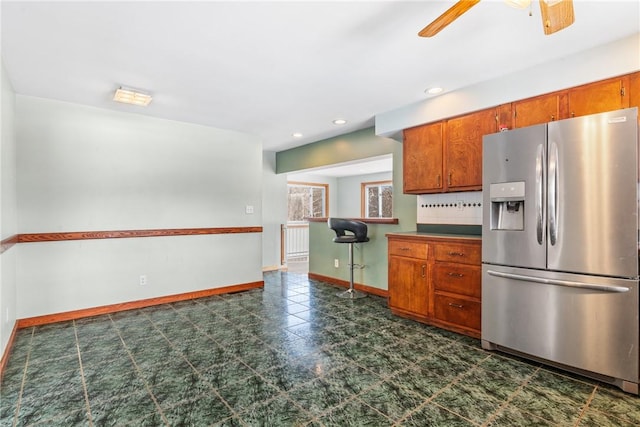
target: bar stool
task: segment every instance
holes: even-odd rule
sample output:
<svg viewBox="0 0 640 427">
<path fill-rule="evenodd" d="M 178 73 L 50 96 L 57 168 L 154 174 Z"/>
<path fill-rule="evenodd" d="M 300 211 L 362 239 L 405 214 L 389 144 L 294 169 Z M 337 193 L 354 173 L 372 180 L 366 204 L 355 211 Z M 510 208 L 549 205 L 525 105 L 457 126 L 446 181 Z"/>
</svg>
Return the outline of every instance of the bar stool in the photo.
<svg viewBox="0 0 640 427">
<path fill-rule="evenodd" d="M 349 290 L 337 293 L 338 297 L 343 298 L 356 299 L 366 297 L 366 293 L 354 290 L 354 268 L 364 268 L 365 265 L 353 264 L 353 247 L 354 243 L 361 243 L 368 242 L 367 231 L 367 225 L 363 222 L 355 220 L 336 218 L 328 218 L 328 227 L 336 233 L 336 237 L 332 241 L 338 243 L 345 243 L 349 244 L 349 258 L 350 280 Z M 347 235 L 347 232 L 352 233 Z"/>
</svg>

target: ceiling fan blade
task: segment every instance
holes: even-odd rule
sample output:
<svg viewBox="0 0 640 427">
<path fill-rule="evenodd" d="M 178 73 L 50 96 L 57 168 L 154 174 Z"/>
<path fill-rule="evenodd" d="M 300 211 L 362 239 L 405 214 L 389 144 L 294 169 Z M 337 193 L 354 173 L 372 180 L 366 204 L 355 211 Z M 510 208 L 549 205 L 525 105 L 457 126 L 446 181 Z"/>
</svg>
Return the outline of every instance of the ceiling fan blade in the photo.
<svg viewBox="0 0 640 427">
<path fill-rule="evenodd" d="M 444 28 L 479 2 L 481 0 L 460 0 L 442 14 L 418 33 L 419 36 L 424 37 L 431 37 L 435 35 Z"/>
<path fill-rule="evenodd" d="M 544 33 L 547 35 L 557 32 L 573 24 L 575 19 L 574 15 L 573 2 L 572 0 L 539 0 L 544 31 Z"/>
</svg>

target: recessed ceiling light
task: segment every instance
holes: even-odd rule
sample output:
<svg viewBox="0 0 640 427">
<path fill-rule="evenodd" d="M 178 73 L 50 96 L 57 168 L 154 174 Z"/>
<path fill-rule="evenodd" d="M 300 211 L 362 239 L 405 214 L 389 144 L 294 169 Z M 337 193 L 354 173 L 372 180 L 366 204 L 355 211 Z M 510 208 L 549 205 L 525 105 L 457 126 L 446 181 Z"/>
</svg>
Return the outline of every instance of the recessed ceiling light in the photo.
<svg viewBox="0 0 640 427">
<path fill-rule="evenodd" d="M 303 137 L 303 134 L 299 132 L 294 132 L 293 134 L 292 132 L 292 137 L 296 138 L 300 138 Z"/>
<path fill-rule="evenodd" d="M 440 93 L 444 90 L 443 89 L 442 87 L 432 87 L 425 90 L 425 93 L 431 95 L 435 95 Z"/>
<path fill-rule="evenodd" d="M 343 125 L 347 123 L 347 120 L 343 119 L 336 119 L 331 122 L 336 125 Z"/>
<path fill-rule="evenodd" d="M 139 91 L 135 89 L 121 87 L 117 89 L 114 95 L 113 100 L 118 102 L 136 105 L 141 106 L 147 106 L 151 102 L 152 98 L 149 94 Z"/>
<path fill-rule="evenodd" d="M 520 9 L 524 9 L 530 6 L 531 0 L 504 0 L 506 4 L 512 7 Z"/>
</svg>

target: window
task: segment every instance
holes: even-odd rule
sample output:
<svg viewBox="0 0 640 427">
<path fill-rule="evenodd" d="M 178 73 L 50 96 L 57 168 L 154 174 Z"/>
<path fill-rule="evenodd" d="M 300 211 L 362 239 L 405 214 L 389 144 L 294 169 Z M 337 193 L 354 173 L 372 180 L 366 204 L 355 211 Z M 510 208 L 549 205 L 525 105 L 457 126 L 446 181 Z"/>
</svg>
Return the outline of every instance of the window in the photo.
<svg viewBox="0 0 640 427">
<path fill-rule="evenodd" d="M 361 198 L 362 202 L 361 215 L 365 218 L 392 218 L 392 202 L 393 190 L 392 181 L 379 181 L 377 182 L 363 182 L 361 185 Z"/>
<path fill-rule="evenodd" d="M 302 222 L 309 217 L 315 218 L 320 217 L 326 217 L 328 210 L 328 184 L 288 182 L 288 222 Z"/>
</svg>

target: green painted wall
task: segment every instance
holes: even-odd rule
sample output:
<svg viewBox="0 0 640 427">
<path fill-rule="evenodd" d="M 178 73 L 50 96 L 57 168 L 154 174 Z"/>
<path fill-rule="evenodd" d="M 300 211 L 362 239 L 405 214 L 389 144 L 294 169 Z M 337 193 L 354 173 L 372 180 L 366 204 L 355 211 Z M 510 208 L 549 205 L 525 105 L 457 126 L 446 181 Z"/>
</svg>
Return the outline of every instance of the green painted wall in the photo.
<svg viewBox="0 0 640 427">
<path fill-rule="evenodd" d="M 293 172 L 313 168 L 383 155 L 394 152 L 394 140 L 388 138 L 375 136 L 374 128 L 368 128 L 362 130 L 298 147 L 276 153 L 276 173 L 282 173 Z"/>
<path fill-rule="evenodd" d="M 295 171 L 393 153 L 394 217 L 400 221 L 397 225 L 368 224 L 370 242 L 357 245 L 354 251 L 354 263 L 366 265 L 362 270 L 355 269 L 354 282 L 381 289 L 387 290 L 387 244 L 386 233 L 404 231 L 416 231 L 417 200 L 416 195 L 406 195 L 402 193 L 402 144 L 397 141 L 375 135 L 372 128 L 277 153 L 277 168 L 278 173 Z M 327 227 L 326 223 L 310 223 L 309 234 L 309 272 L 342 280 L 349 281 L 348 258 L 348 245 L 333 243 L 334 232 Z M 339 259 L 340 268 L 333 267 L 335 258 Z M 360 197 L 359 191 L 354 197 Z"/>
</svg>

